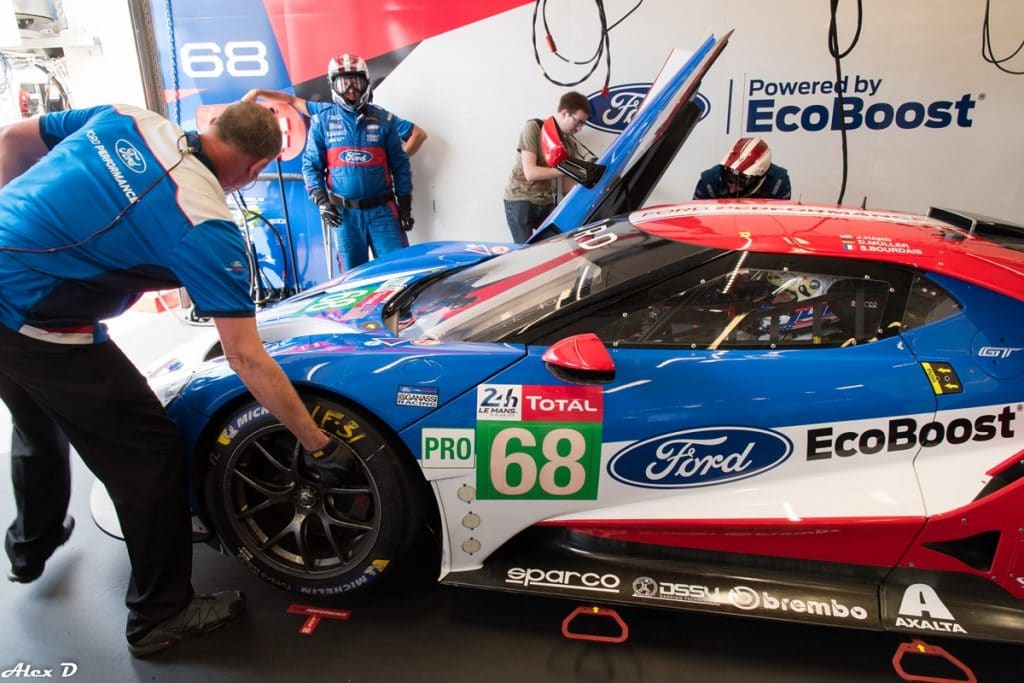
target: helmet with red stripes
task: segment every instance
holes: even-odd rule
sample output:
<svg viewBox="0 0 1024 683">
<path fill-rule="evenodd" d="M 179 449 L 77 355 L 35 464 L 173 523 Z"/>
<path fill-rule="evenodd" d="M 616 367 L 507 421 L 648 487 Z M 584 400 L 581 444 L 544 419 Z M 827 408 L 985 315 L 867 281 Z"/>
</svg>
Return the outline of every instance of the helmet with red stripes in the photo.
<svg viewBox="0 0 1024 683">
<path fill-rule="evenodd" d="M 356 55 L 344 53 L 329 60 L 327 77 L 330 84 L 333 101 L 344 108 L 357 113 L 361 111 L 370 100 L 371 96 L 371 90 L 368 67 L 364 59 Z"/>
<path fill-rule="evenodd" d="M 749 196 L 756 192 L 764 181 L 766 173 L 771 165 L 771 152 L 766 142 L 760 137 L 747 137 L 738 139 L 721 162 L 723 182 L 728 187 L 728 194 L 732 196 Z"/>
</svg>

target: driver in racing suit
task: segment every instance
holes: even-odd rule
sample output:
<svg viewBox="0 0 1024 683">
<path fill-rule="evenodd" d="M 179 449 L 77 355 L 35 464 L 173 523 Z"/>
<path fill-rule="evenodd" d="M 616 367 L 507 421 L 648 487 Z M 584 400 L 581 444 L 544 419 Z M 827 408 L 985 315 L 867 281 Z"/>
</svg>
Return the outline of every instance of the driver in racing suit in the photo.
<svg viewBox="0 0 1024 683">
<path fill-rule="evenodd" d="M 306 188 L 319 211 L 326 227 L 336 229 L 339 259 L 344 270 L 349 270 L 368 261 L 368 249 L 377 258 L 408 245 L 406 233 L 413 228 L 411 165 L 403 147 L 397 124 L 391 113 L 369 102 L 371 90 L 367 65 L 360 57 L 346 53 L 330 60 L 328 74 L 334 105 L 312 114 L 302 166 Z"/>
<path fill-rule="evenodd" d="M 742 197 L 789 200 L 791 196 L 791 183 L 786 169 L 771 162 L 772 157 L 770 148 L 761 137 L 739 138 L 726 155 L 721 163 L 702 172 L 695 189 L 693 199 L 737 198 Z"/>
</svg>

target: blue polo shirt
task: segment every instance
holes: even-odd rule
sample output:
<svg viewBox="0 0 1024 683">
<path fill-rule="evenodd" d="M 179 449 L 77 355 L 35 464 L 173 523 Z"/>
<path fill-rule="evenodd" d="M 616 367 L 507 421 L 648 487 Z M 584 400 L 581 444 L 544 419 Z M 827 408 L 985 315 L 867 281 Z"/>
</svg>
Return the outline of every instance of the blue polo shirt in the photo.
<svg viewBox="0 0 1024 683">
<path fill-rule="evenodd" d="M 143 292 L 185 287 L 202 317 L 242 317 L 255 315 L 249 287 L 249 271 L 243 238 L 229 211 L 216 176 L 196 154 L 182 154 L 186 147 L 183 131 L 158 114 L 130 106 L 115 105 L 47 114 L 39 118 L 39 131 L 50 151 L 27 171 L 0 190 L 0 323 L 25 335 L 59 343 L 96 343 L 108 338 L 100 320 L 122 314 Z"/>
</svg>

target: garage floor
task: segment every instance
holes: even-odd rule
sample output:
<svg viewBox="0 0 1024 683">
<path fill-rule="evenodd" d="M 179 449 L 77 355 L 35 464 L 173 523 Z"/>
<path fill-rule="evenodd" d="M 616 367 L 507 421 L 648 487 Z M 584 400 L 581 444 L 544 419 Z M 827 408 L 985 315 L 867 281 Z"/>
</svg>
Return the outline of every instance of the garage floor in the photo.
<svg viewBox="0 0 1024 683">
<path fill-rule="evenodd" d="M 602 644 L 568 640 L 561 635 L 561 622 L 579 603 L 443 587 L 427 576 L 381 590 L 329 600 L 311 600 L 284 593 L 254 578 L 238 563 L 204 546 L 195 546 L 193 583 L 200 592 L 240 587 L 248 595 L 248 614 L 219 632 L 193 640 L 150 660 L 134 660 L 125 649 L 123 596 L 129 570 L 123 544 L 99 531 L 89 518 L 88 501 L 92 475 L 75 459 L 72 513 L 79 523 L 70 541 L 52 557 L 42 578 L 29 586 L 0 581 L 0 677 L 13 680 L 27 676 L 26 667 L 52 670 L 52 678 L 61 679 L 63 663 L 72 680 L 83 681 L 277 681 L 282 680 L 387 681 L 546 681 L 595 683 L 604 681 L 851 682 L 899 681 L 890 661 L 898 645 L 911 639 L 905 636 L 653 610 L 619 609 L 630 630 L 624 644 Z M 928 637 L 925 642 L 945 648 L 971 668 L 981 682 L 1022 681 L 1024 647 Z M 138 314 L 112 331 L 128 354 L 144 365 L 151 361 L 153 338 L 167 344 L 190 333 L 167 315 Z M 9 417 L 0 405 L 0 522 L 5 526 L 14 514 L 9 474 Z M 310 636 L 299 633 L 305 618 L 286 613 L 293 602 L 352 611 L 349 621 L 322 620 Z M 912 673 L 965 680 L 960 671 L 911 656 L 906 665 Z M 576 622 L 577 629 L 598 632 L 599 623 L 586 619 Z"/>
</svg>

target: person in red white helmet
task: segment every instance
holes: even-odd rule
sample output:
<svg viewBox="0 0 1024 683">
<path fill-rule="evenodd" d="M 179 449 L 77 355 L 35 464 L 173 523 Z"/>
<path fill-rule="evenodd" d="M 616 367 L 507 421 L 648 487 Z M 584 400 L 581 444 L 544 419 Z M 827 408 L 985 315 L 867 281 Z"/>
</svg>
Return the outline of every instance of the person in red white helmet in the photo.
<svg viewBox="0 0 1024 683">
<path fill-rule="evenodd" d="M 325 229 L 334 233 L 340 265 L 345 272 L 369 261 L 369 251 L 377 258 L 409 245 L 406 233 L 413 228 L 411 168 L 408 155 L 404 150 L 396 117 L 388 111 L 372 103 L 372 88 L 366 61 L 356 55 L 345 53 L 330 59 L 327 73 L 333 104 L 315 110 L 306 103 L 311 119 L 302 161 L 302 171 L 307 191 L 319 211 Z"/>
<path fill-rule="evenodd" d="M 745 137 L 737 140 L 719 164 L 702 172 L 694 192 L 694 199 L 736 198 L 741 197 L 777 199 L 791 199 L 790 179 L 786 169 L 771 162 L 771 149 L 761 137 Z"/>
</svg>

